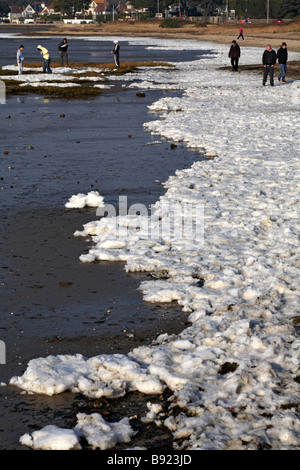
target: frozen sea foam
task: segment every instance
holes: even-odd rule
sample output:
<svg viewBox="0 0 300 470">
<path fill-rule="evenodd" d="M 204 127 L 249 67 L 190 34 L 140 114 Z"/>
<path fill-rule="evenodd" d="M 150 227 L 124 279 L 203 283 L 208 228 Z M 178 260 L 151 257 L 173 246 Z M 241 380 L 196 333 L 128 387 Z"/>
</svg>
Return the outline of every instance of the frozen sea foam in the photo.
<svg viewBox="0 0 300 470">
<path fill-rule="evenodd" d="M 25 446 L 29 447 L 35 450 L 81 450 L 81 446 L 77 434 L 73 430 L 60 428 L 54 425 L 48 425 L 42 429 L 34 432 L 30 435 L 29 433 L 23 435 L 20 439 L 20 443 Z"/>
<path fill-rule="evenodd" d="M 210 45 L 213 54 L 194 61 L 176 64 L 176 71 L 156 70 L 155 82 L 164 88 L 175 81 L 183 91 L 183 97 L 165 97 L 150 105 L 150 111 L 158 116 L 144 125 L 150 133 L 187 144 L 214 158 L 194 163 L 191 168 L 176 171 L 165 184 L 166 192 L 155 205 L 156 222 L 166 220 L 173 207 L 175 215 L 181 213 L 184 203 L 192 207 L 203 206 L 204 242 L 199 244 L 196 231 L 190 230 L 179 238 L 165 232 L 149 238 L 139 227 L 138 221 L 125 217 L 114 221 L 104 218 L 85 225 L 79 236 L 91 235 L 95 244 L 80 261 L 123 260 L 128 272 L 153 272 L 152 280 L 142 282 L 140 287 L 147 302 L 177 301 L 187 314 L 190 326 L 177 336 L 162 334 L 153 344 L 134 349 L 127 356 L 111 355 L 86 359 L 80 356 L 38 358 L 30 362 L 23 376 L 12 378 L 11 383 L 29 392 L 54 394 L 68 389 L 90 396 L 121 396 L 131 390 L 138 390 L 143 393 L 160 394 L 168 388 L 170 397 L 164 415 L 151 405 L 146 418 L 166 427 L 173 433 L 175 449 L 296 449 L 300 441 L 300 425 L 297 410 L 299 387 L 299 340 L 293 322 L 299 314 L 299 219 L 300 81 L 294 81 L 281 85 L 262 87 L 260 75 L 219 71 L 218 66 L 228 64 L 228 48 L 221 45 Z M 262 53 L 261 49 L 243 47 L 241 60 L 245 63 L 260 63 Z M 209 45 L 185 41 L 180 45 L 207 49 Z M 147 84 L 152 79 L 145 69 L 138 75 Z M 168 41 L 152 40 L 151 46 L 171 46 Z M 120 228 L 116 244 L 116 226 Z M 300 56 L 292 53 L 290 59 Z"/>
<path fill-rule="evenodd" d="M 74 429 L 66 429 L 53 425 L 49 425 L 31 434 L 27 433 L 20 437 L 20 443 L 35 450 L 82 450 L 80 442 L 83 437 L 92 449 L 109 450 L 119 443 L 129 443 L 135 432 L 130 425 L 128 418 L 124 418 L 117 422 L 112 423 L 106 422 L 100 414 L 94 413 L 87 415 L 80 412 L 77 416 L 77 423 Z"/>
<path fill-rule="evenodd" d="M 95 207 L 100 207 L 104 205 L 104 200 L 103 196 L 99 195 L 98 191 L 90 191 L 90 192 L 86 194 L 80 193 L 77 194 L 72 196 L 65 205 L 66 208 L 74 208 Z"/>
</svg>

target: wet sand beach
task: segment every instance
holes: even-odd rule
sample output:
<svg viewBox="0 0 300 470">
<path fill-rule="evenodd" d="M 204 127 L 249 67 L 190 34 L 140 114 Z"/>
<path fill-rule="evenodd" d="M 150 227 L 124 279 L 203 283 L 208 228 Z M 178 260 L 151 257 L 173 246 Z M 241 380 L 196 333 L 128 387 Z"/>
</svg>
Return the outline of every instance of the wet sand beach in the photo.
<svg viewBox="0 0 300 470">
<path fill-rule="evenodd" d="M 81 354 L 89 358 L 98 354 L 126 353 L 135 347 L 151 343 L 161 332 L 177 333 L 187 326 L 187 318 L 177 305 L 144 304 L 138 289 L 142 276 L 126 275 L 122 263 L 103 263 L 83 265 L 77 261 L 85 242 L 73 237 L 73 231 L 92 216 L 90 211 L 67 211 L 60 209 L 37 209 L 34 214 L 26 210 L 7 218 L 2 227 L 6 230 L 2 242 L 10 255 L 1 261 L 9 266 L 2 266 L 2 271 L 8 272 L 1 286 L 1 338 L 5 339 L 7 351 L 7 365 L 1 365 L 1 381 L 7 381 L 14 375 L 22 374 L 30 360 L 36 357 L 65 354 Z M 66 427 L 75 425 L 73 409 L 81 411 L 101 406 L 71 393 L 65 393 L 60 397 L 24 396 L 14 387 L 0 388 L 1 402 L 0 433 L 0 450 L 25 449 L 17 443 L 24 430 L 36 429 L 51 422 Z M 146 411 L 146 397 L 136 395 L 134 399 L 129 396 L 124 399 L 134 412 L 134 406 L 140 408 L 139 413 Z M 114 401 L 104 406 L 105 414 L 111 419 L 123 405 Z"/>
<path fill-rule="evenodd" d="M 2 124 L 5 131 L 1 140 L 1 265 L 0 269 L 1 313 L 1 338 L 6 344 L 6 364 L 1 366 L 1 382 L 7 383 L 12 376 L 23 374 L 30 359 L 52 355 L 80 353 L 88 357 L 104 353 L 126 353 L 137 346 L 150 343 L 161 333 L 178 333 L 187 326 L 187 316 L 177 304 L 146 304 L 138 287 L 145 276 L 125 273 L 123 263 L 101 263 L 81 264 L 78 256 L 87 251 L 91 241 L 73 236 L 74 232 L 82 229 L 83 224 L 97 218 L 93 208 L 67 209 L 63 207 L 71 195 L 94 190 L 105 196 L 105 202 L 118 206 L 118 196 L 126 196 L 130 205 L 137 202 L 150 207 L 164 191 L 160 181 L 165 181 L 176 169 L 187 167 L 202 156 L 179 145 L 173 150 L 169 142 L 152 137 L 142 129 L 143 122 L 150 119 L 146 108 L 161 92 L 147 92 L 141 100 L 134 90 L 107 94 L 89 101 L 72 101 L 51 100 L 32 95 L 8 98 L 6 105 L 0 107 Z M 27 427 L 46 425 L 56 416 L 61 426 L 73 424 L 68 420 L 69 409 L 79 405 L 72 394 L 65 394 L 59 400 L 43 397 L 21 397 L 19 389 L 1 387 L 0 449 L 25 449 L 17 441 Z M 140 406 L 146 406 L 144 397 L 135 397 Z"/>
</svg>

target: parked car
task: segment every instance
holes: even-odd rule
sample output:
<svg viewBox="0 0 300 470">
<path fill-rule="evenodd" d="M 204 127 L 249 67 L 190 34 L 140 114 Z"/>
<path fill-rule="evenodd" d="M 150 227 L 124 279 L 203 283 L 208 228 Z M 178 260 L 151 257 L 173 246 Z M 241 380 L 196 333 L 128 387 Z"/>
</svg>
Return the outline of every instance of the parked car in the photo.
<svg viewBox="0 0 300 470">
<path fill-rule="evenodd" d="M 280 19 L 276 19 L 272 21 L 274 22 L 272 23 L 284 23 L 284 20 Z"/>
</svg>

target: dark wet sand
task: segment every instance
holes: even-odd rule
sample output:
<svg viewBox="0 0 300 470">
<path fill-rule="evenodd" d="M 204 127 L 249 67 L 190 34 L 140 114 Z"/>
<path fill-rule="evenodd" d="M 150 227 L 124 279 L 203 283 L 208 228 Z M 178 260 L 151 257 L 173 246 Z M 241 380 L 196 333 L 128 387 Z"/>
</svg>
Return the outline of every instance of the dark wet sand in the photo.
<svg viewBox="0 0 300 470">
<path fill-rule="evenodd" d="M 1 287 L 2 309 L 7 317 L 4 337 L 7 349 L 7 365 L 1 365 L 1 380 L 7 381 L 14 375 L 22 375 L 30 358 L 52 355 L 80 353 L 88 357 L 106 353 L 125 353 L 143 344 L 149 344 L 162 332 L 177 333 L 187 326 L 187 317 L 177 305 L 153 305 L 143 302 L 138 286 L 143 277 L 138 275 L 126 275 L 123 263 L 80 264 L 77 257 L 86 249 L 84 239 L 74 237 L 73 233 L 83 219 L 90 220 L 91 215 L 81 210 L 69 211 L 52 209 L 36 211 L 35 215 L 20 213 L 6 220 L 5 231 L 10 256 L 6 284 Z M 22 395 L 19 389 L 11 386 L 0 389 L 1 408 L 0 425 L 0 449 L 13 450 L 25 448 L 17 443 L 22 434 L 33 431 L 49 424 L 55 424 L 61 427 L 75 427 L 76 412 L 87 412 L 98 409 L 105 412 L 105 419 L 116 421 L 127 415 L 138 415 L 135 421 L 139 433 L 135 441 L 141 445 L 146 441 L 152 447 L 166 440 L 171 445 L 170 436 L 166 429 L 154 432 L 154 426 L 140 426 L 139 418 L 147 413 L 146 404 L 151 397 L 133 393 L 123 399 L 109 402 L 91 401 L 70 393 L 52 397 Z"/>
<path fill-rule="evenodd" d="M 77 230 L 81 230 L 84 223 L 98 219 L 94 208 L 66 209 L 65 204 L 72 194 L 97 190 L 105 197 L 105 202 L 118 207 L 118 196 L 128 196 L 128 206 L 134 203 L 152 204 L 165 192 L 156 180 L 164 180 L 178 168 L 188 166 L 200 156 L 180 146 L 172 151 L 169 142 L 163 142 L 159 145 L 146 145 L 154 139 L 142 129 L 142 124 L 148 117 L 146 105 L 151 99 L 138 100 L 133 92 L 99 98 L 90 102 L 77 102 L 45 101 L 41 98 L 29 97 L 9 100 L 5 108 L 0 108 L 5 135 L 0 147 L 7 150 L 8 155 L 0 155 L 1 201 L 0 251 L 1 337 L 7 347 L 7 364 L 1 367 L 0 381 L 6 381 L 9 377 L 20 373 L 31 358 L 52 354 L 81 353 L 89 356 L 104 352 L 126 352 L 142 342 L 149 342 L 162 331 L 180 331 L 186 318 L 177 305 L 154 305 L 143 302 L 138 286 L 145 276 L 125 273 L 124 263 L 80 263 L 79 258 L 92 244 L 90 240 L 72 235 Z M 59 118 L 62 108 L 66 114 L 64 119 Z M 119 130 L 113 133 L 114 122 Z"/>
<path fill-rule="evenodd" d="M 128 195 L 128 204 L 138 202 L 148 205 L 156 201 L 165 190 L 155 180 L 163 181 L 178 168 L 188 167 L 201 156 L 179 145 L 173 151 L 166 140 L 159 145 L 147 145 L 152 137 L 142 130 L 142 123 L 151 118 L 147 113 L 146 104 L 156 99 L 147 93 L 144 102 L 138 101 L 133 90 L 114 98 L 100 98 L 90 103 L 62 103 L 27 97 L 18 102 L 13 98 L 2 111 L 1 121 L 5 130 L 1 143 L 0 169 L 1 174 L 0 279 L 1 311 L 0 340 L 5 341 L 7 353 L 6 364 L 0 366 L 0 382 L 7 383 L 12 376 L 22 375 L 31 359 L 51 355 L 80 353 L 88 357 L 105 353 L 127 353 L 135 347 L 153 342 L 160 333 L 178 333 L 187 326 L 188 318 L 176 303 L 164 305 L 144 303 L 138 287 L 146 275 L 126 274 L 123 263 L 101 263 L 81 264 L 78 257 L 87 251 L 91 241 L 72 235 L 85 223 L 96 219 L 95 209 L 65 209 L 64 204 L 72 194 L 97 190 L 104 195 L 106 202 L 117 204 L 119 195 Z M 111 403 L 93 403 L 69 393 L 54 397 L 24 395 L 18 388 L 4 387 L 0 389 L 0 450 L 24 450 L 18 442 L 20 436 L 50 424 L 66 427 L 75 426 L 76 412 L 105 406 L 106 419 L 116 420 L 140 411 L 139 417 L 134 421 L 139 432 L 133 445 L 145 445 L 149 448 L 172 446 L 169 432 L 149 426 L 141 426 L 139 418 L 147 413 L 146 404 L 150 397 L 134 393 Z M 128 120 L 123 120 L 117 135 L 112 140 L 109 128 L 121 111 Z M 58 118 L 63 107 L 67 119 Z M 78 109 L 83 113 L 78 120 Z M 156 402 L 164 397 L 154 397 Z"/>
<path fill-rule="evenodd" d="M 81 226 L 82 220 L 93 220 L 94 210 L 35 209 L 34 213 L 23 211 L 8 218 L 4 223 L 6 245 L 9 255 L 6 266 L 2 266 L 7 272 L 5 284 L 1 286 L 1 309 L 6 315 L 4 339 L 7 349 L 7 364 L 3 369 L 2 380 L 7 380 L 12 373 L 20 373 L 30 358 L 55 354 L 81 354 L 91 356 L 101 353 L 126 352 L 143 343 L 148 343 L 164 331 L 177 332 L 182 330 L 187 318 L 176 304 L 168 305 L 157 305 L 143 302 L 138 286 L 146 276 L 125 273 L 124 263 L 80 263 L 79 258 L 80 254 L 85 253 L 92 243 L 84 238 L 73 236 L 74 231 Z"/>
</svg>

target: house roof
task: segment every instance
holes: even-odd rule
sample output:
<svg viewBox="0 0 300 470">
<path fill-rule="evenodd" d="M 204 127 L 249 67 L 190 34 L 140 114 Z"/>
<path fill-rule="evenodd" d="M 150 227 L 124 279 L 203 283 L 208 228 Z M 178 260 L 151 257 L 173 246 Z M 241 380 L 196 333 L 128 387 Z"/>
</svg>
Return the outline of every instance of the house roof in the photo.
<svg viewBox="0 0 300 470">
<path fill-rule="evenodd" d="M 120 2 L 117 8 L 119 12 L 120 13 L 135 12 L 137 11 L 133 6 L 130 1 L 126 1 L 128 2 Z"/>
<path fill-rule="evenodd" d="M 24 7 L 20 6 L 12 6 L 10 7 L 11 9 L 11 13 L 22 13 L 24 11 Z"/>
<path fill-rule="evenodd" d="M 100 12 L 106 12 L 110 10 L 111 8 L 109 4 L 105 5 L 107 4 L 99 4 L 95 7 L 94 11 L 99 13 Z"/>
<path fill-rule="evenodd" d="M 47 6 L 47 4 L 43 9 L 43 11 L 49 10 L 47 11 L 54 10 L 54 7 L 52 2 L 51 4 Z"/>
</svg>

